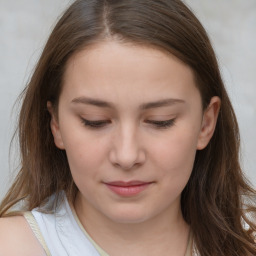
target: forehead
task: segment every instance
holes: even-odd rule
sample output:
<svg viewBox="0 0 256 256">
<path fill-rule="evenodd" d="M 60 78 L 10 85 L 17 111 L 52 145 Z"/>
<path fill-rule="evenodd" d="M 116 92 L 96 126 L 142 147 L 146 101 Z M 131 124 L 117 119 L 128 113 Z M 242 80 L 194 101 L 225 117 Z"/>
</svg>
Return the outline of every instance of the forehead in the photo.
<svg viewBox="0 0 256 256">
<path fill-rule="evenodd" d="M 173 97 L 187 97 L 192 96 L 192 92 L 197 90 L 192 69 L 174 56 L 165 52 L 151 47 L 131 44 L 126 44 L 114 41 L 108 41 L 99 43 L 86 48 L 75 54 L 68 61 L 64 77 L 64 86 L 63 90 L 68 95 L 76 97 L 82 96 L 110 98 L 108 100 L 114 100 L 120 97 L 132 98 L 141 97 L 151 100 L 168 96 Z"/>
</svg>

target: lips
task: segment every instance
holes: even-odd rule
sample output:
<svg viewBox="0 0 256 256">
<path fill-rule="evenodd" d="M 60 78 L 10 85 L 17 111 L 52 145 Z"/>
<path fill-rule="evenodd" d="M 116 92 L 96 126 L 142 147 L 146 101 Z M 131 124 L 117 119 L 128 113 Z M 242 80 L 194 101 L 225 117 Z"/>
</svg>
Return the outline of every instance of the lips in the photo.
<svg viewBox="0 0 256 256">
<path fill-rule="evenodd" d="M 134 196 L 139 194 L 150 186 L 153 182 L 135 181 L 131 181 L 127 182 L 123 181 L 115 181 L 111 182 L 104 183 L 111 191 L 120 196 L 128 197 L 130 196 Z"/>
<path fill-rule="evenodd" d="M 126 187 L 133 186 L 137 186 L 147 184 L 152 182 L 135 181 L 123 182 L 125 181 L 114 181 L 112 182 L 108 182 L 107 184 L 114 186 Z"/>
</svg>

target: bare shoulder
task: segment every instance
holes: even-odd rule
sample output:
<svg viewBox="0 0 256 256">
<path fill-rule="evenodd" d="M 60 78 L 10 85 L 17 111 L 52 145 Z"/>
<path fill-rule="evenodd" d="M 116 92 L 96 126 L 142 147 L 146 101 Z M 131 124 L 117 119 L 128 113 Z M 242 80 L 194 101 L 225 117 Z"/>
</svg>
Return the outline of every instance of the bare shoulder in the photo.
<svg viewBox="0 0 256 256">
<path fill-rule="evenodd" d="M 43 256 L 45 255 L 43 250 L 33 233 L 25 218 L 22 216 L 15 216 L 13 217 L 8 217 L 0 218 L 0 256 L 8 255 L 9 256 L 18 256 L 16 255 L 23 256 L 27 256 L 34 255 Z"/>
</svg>

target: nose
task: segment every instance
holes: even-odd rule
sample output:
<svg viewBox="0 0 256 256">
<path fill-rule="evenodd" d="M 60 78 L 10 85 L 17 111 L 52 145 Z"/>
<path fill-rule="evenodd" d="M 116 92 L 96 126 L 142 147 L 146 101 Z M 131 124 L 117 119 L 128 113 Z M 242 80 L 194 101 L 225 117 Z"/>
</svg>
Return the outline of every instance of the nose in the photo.
<svg viewBox="0 0 256 256">
<path fill-rule="evenodd" d="M 115 137 L 113 139 L 111 148 L 110 153 L 110 160 L 112 164 L 121 169 L 126 170 L 130 170 L 136 167 L 140 166 L 145 162 L 146 158 L 146 154 L 144 149 L 143 148 L 142 144 L 143 144 L 136 131 L 136 129 L 133 129 L 128 127 L 124 127 L 121 129 L 116 134 L 115 132 Z"/>
</svg>

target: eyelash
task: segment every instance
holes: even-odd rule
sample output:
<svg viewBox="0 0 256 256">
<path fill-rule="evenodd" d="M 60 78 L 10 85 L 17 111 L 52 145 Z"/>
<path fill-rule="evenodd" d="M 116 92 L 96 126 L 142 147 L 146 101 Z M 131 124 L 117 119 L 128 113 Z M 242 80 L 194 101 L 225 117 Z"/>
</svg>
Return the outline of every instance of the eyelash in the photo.
<svg viewBox="0 0 256 256">
<path fill-rule="evenodd" d="M 86 126 L 90 127 L 91 128 L 97 129 L 101 128 L 110 123 L 112 122 L 105 120 L 89 121 L 91 120 L 82 119 L 82 123 Z"/>
<path fill-rule="evenodd" d="M 174 125 L 175 123 L 175 119 L 169 119 L 171 120 L 157 121 L 152 120 L 148 120 L 145 122 L 153 125 L 157 128 L 160 129 L 166 129 Z"/>
<path fill-rule="evenodd" d="M 146 120 L 145 122 L 154 126 L 158 129 L 166 129 L 174 125 L 176 119 L 169 119 L 171 120 L 158 121 L 150 120 Z M 99 129 L 104 127 L 108 124 L 112 122 L 107 120 L 103 120 L 91 121 L 86 119 L 82 119 L 82 123 L 86 126 L 93 129 Z"/>
</svg>

